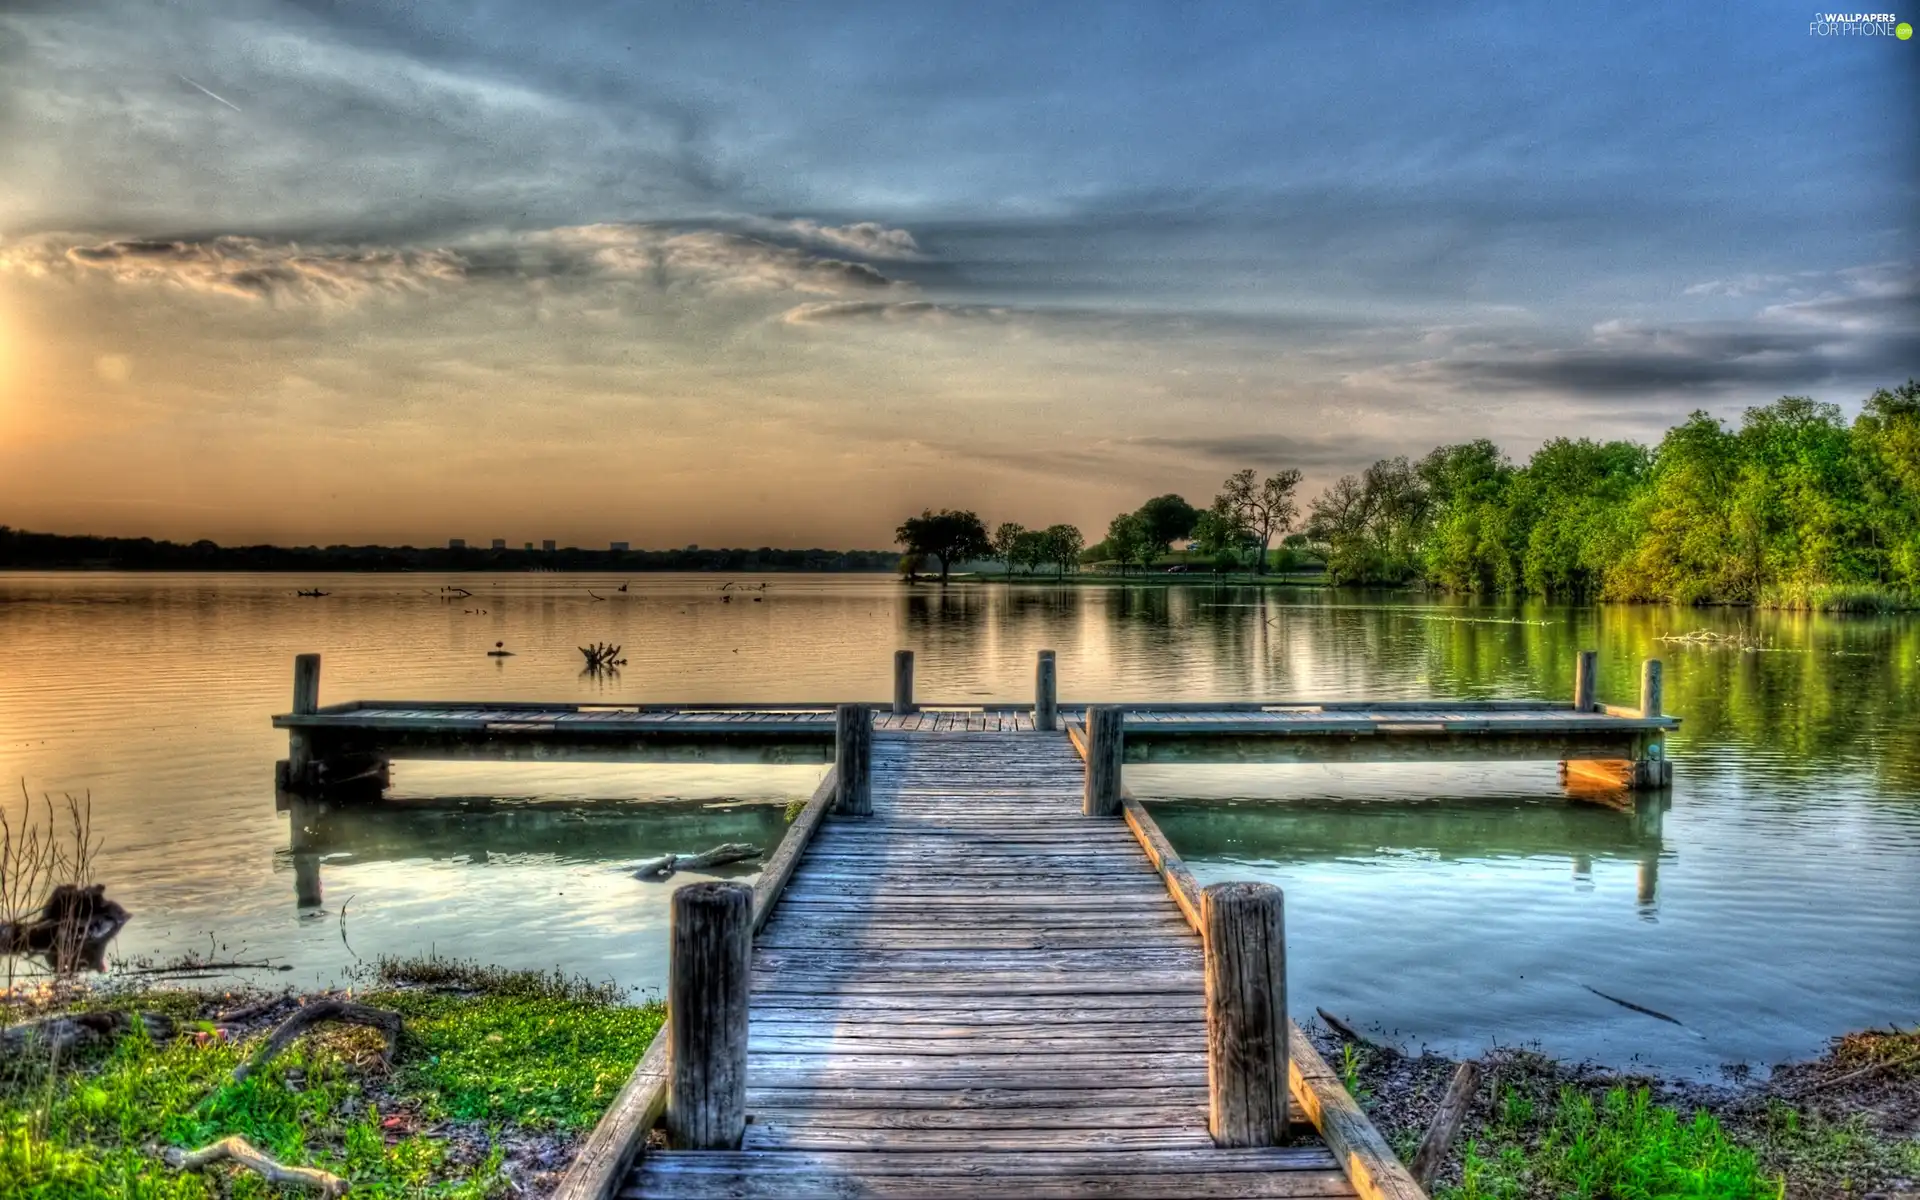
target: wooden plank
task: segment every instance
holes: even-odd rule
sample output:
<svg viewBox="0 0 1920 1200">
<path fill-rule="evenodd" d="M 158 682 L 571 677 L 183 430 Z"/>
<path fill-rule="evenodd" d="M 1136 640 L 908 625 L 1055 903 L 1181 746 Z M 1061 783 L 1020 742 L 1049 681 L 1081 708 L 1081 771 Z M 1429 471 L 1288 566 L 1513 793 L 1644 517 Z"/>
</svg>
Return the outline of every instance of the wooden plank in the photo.
<svg viewBox="0 0 1920 1200">
<path fill-rule="evenodd" d="M 1112 1127 L 997 1130 L 942 1130 L 822 1126 L 773 1122 L 763 1112 L 748 1130 L 742 1149 L 827 1151 L 831 1150 L 939 1152 L 961 1150 L 992 1152 L 1056 1153 L 1062 1151 L 1164 1149 L 1205 1149 L 1213 1144 L 1205 1132 L 1192 1126 L 1164 1126 L 1124 1124 Z"/>
<path fill-rule="evenodd" d="M 829 1121 L 837 1111 L 856 1113 L 882 1110 L 906 1121 L 920 1114 L 958 1121 L 971 1115 L 983 1120 L 1018 1120 L 1021 1111 L 1100 1110 L 1112 1107 L 1115 1093 L 1108 1090 L 1029 1085 L 1007 1088 L 909 1088 L 795 1086 L 775 1087 L 750 1080 L 748 1098 L 750 1110 L 804 1109 Z M 1124 1093 L 1127 1104 L 1155 1107 L 1205 1108 L 1206 1086 L 1187 1085 L 1128 1088 Z"/>
<path fill-rule="evenodd" d="M 1298 1026 L 1290 1024 L 1288 1063 L 1293 1094 L 1340 1164 L 1361 1200 L 1428 1200 L 1423 1191 Z"/>
<path fill-rule="evenodd" d="M 624 1200 L 904 1200 L 1005 1200 L 1008 1184 L 1000 1175 L 928 1177 L 844 1175 L 835 1170 L 774 1175 L 743 1169 L 732 1172 L 682 1173 L 675 1164 L 685 1156 L 671 1155 L 649 1160 L 620 1194 Z M 1193 1172 L 1175 1176 L 1137 1177 L 1116 1164 L 1116 1170 L 1019 1179 L 1016 1193 L 1026 1200 L 1056 1200 L 1092 1196 L 1118 1200 L 1166 1200 L 1171 1180 L 1178 1180 L 1175 1193 L 1184 1200 L 1351 1197 L 1354 1193 L 1339 1170 L 1302 1168 L 1264 1175 L 1241 1172 Z"/>
<path fill-rule="evenodd" d="M 1331 1167 L 1327 1151 L 1320 1147 L 1237 1149 L 1209 1149 L 1120 1152 L 1066 1152 L 1055 1155 L 955 1151 L 934 1153 L 876 1153 L 817 1151 L 782 1153 L 759 1151 L 715 1152 L 665 1155 L 658 1161 L 677 1164 L 675 1170 L 684 1174 L 733 1173 L 744 1168 L 771 1175 L 831 1172 L 870 1180 L 893 1175 L 927 1180 L 944 1175 L 1009 1179 L 1088 1173 L 1178 1177 L 1200 1172 L 1251 1175 Z"/>
<path fill-rule="evenodd" d="M 755 1105 L 755 1123 L 800 1128 L 892 1129 L 965 1132 L 978 1131 L 1096 1129 L 1115 1127 L 1140 1129 L 1166 1127 L 1194 1130 L 1204 1128 L 1205 1109 L 1203 1101 L 1154 1105 L 1083 1104 L 985 1108 L 919 1108 L 887 1103 L 871 1108 L 816 1105 L 789 1108 L 773 1107 L 774 1100 L 787 1093 L 768 1091 L 754 1095 L 765 1102 Z M 871 1092 L 848 1092 L 845 1096 L 864 1098 L 880 1094 Z"/>
<path fill-rule="evenodd" d="M 837 795 L 837 782 L 834 769 L 830 768 L 802 810 L 788 826 L 787 831 L 773 855 L 767 859 L 754 890 L 753 927 L 756 934 L 765 926 L 808 847 L 820 828 Z"/>
</svg>

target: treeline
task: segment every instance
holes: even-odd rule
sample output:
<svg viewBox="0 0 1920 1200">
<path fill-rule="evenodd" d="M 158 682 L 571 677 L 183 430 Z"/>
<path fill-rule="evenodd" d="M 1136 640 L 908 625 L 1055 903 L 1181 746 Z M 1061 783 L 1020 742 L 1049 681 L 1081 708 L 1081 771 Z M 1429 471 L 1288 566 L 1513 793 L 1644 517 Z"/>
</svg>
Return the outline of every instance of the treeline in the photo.
<svg viewBox="0 0 1920 1200">
<path fill-rule="evenodd" d="M 1736 430 L 1699 411 L 1650 448 L 1633 442 L 1555 439 L 1518 467 L 1488 440 L 1439 447 L 1420 460 L 1388 459 L 1340 480 L 1312 502 L 1304 531 L 1336 583 L 1428 585 L 1451 591 L 1521 593 L 1563 598 L 1741 604 L 1812 608 L 1872 608 L 1911 603 L 1920 592 L 1920 383 L 1911 382 L 1875 392 L 1851 424 L 1837 406 L 1793 396 L 1747 412 Z"/>
<path fill-rule="evenodd" d="M 595 550 L 568 547 L 550 551 L 470 547 L 458 549 L 374 546 L 285 547 L 264 545 L 226 547 L 207 540 L 186 544 L 152 539 L 62 535 L 16 530 L 0 524 L 0 568 L 88 568 L 134 570 L 306 572 L 327 571 L 729 571 L 882 572 L 892 570 L 898 555 L 890 551 L 756 548 Z"/>
</svg>

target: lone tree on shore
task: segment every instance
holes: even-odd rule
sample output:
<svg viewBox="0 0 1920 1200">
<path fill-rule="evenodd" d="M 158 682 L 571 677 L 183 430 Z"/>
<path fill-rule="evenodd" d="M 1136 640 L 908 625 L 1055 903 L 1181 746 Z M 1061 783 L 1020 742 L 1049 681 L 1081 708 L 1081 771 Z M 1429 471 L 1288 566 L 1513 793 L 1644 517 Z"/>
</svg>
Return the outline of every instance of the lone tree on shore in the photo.
<svg viewBox="0 0 1920 1200">
<path fill-rule="evenodd" d="M 939 563 L 941 584 L 946 585 L 952 563 L 984 556 L 994 552 L 994 546 L 980 517 L 972 511 L 943 509 L 937 513 L 925 509 L 919 517 L 910 517 L 897 528 L 895 540 L 910 552 L 934 557 Z"/>
<path fill-rule="evenodd" d="M 1254 574 L 1264 573 L 1268 549 L 1273 537 L 1289 530 L 1299 515 L 1299 508 L 1293 494 L 1302 477 L 1298 469 L 1287 469 L 1270 476 L 1256 486 L 1256 472 L 1250 468 L 1235 473 L 1226 480 L 1214 505 L 1229 514 L 1247 531 L 1256 551 Z"/>
</svg>

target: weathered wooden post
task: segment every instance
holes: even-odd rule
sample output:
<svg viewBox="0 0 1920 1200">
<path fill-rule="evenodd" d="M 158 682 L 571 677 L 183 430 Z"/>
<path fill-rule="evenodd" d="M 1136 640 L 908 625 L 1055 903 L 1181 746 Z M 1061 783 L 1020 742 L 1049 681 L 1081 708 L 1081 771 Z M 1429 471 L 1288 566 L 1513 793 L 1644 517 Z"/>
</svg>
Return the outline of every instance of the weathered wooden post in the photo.
<svg viewBox="0 0 1920 1200">
<path fill-rule="evenodd" d="M 299 654 L 295 658 L 292 715 L 310 715 L 317 712 L 321 661 L 320 654 Z M 284 778 L 287 792 L 304 792 L 312 786 L 314 772 L 310 738 L 306 731 L 295 729 L 288 733 L 289 752 Z"/>
<path fill-rule="evenodd" d="M 1036 693 L 1034 723 L 1036 731 L 1051 732 L 1057 728 L 1057 681 L 1055 652 L 1049 648 L 1037 652 L 1036 673 Z"/>
<path fill-rule="evenodd" d="M 734 1150 L 740 1148 L 746 1121 L 746 1102 L 752 889 L 740 883 L 713 881 L 685 885 L 672 893 L 668 993 L 669 1076 L 665 1116 L 669 1140 L 675 1150 Z"/>
<path fill-rule="evenodd" d="M 1577 658 L 1573 702 L 1574 711 L 1584 713 L 1594 710 L 1596 695 L 1597 651 L 1586 650 L 1580 652 Z"/>
<path fill-rule="evenodd" d="M 913 695 L 914 687 L 914 651 L 901 649 L 894 653 L 894 684 L 892 714 L 905 715 L 915 711 Z"/>
<path fill-rule="evenodd" d="M 871 778 L 872 727 L 870 713 L 866 705 L 841 705 L 836 708 L 835 719 L 836 751 L 835 755 L 837 790 L 834 811 L 841 815 L 864 816 L 872 813 Z"/>
<path fill-rule="evenodd" d="M 1209 1087 L 1209 1133 L 1219 1147 L 1266 1147 L 1284 1144 L 1287 1135 L 1289 1085 L 1283 896 L 1279 887 L 1256 883 L 1222 883 L 1202 890 L 1201 912 L 1203 932 Z"/>
<path fill-rule="evenodd" d="M 296 888 L 296 906 L 300 908 L 318 907 L 323 901 L 320 856 L 316 854 L 297 854 L 292 855 Z"/>
<path fill-rule="evenodd" d="M 1116 707 L 1097 706 L 1086 709 L 1086 730 L 1088 739 L 1083 814 L 1089 816 L 1112 816 L 1120 812 L 1121 775 L 1124 750 L 1124 710 Z"/>
<path fill-rule="evenodd" d="M 1640 714 L 1644 719 L 1663 716 L 1663 665 L 1659 659 L 1643 660 L 1640 689 Z"/>
<path fill-rule="evenodd" d="M 295 663 L 292 713 L 296 715 L 311 715 L 318 710 L 321 656 L 314 653 L 296 655 Z"/>
</svg>

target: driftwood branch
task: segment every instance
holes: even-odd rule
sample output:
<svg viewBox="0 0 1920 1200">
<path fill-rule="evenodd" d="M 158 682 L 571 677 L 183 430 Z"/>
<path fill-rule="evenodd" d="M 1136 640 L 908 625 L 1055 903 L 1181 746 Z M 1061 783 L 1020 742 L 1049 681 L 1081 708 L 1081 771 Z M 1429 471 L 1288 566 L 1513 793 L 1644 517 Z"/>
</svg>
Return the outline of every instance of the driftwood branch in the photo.
<svg viewBox="0 0 1920 1200">
<path fill-rule="evenodd" d="M 176 1031 L 176 1022 L 163 1014 L 148 1012 L 101 1011 L 58 1015 L 12 1025 L 0 1031 L 0 1060 L 25 1054 L 63 1054 L 80 1045 L 113 1040 L 133 1029 L 136 1021 L 144 1027 L 149 1037 L 157 1041 L 172 1037 Z"/>
<path fill-rule="evenodd" d="M 693 870 L 757 858 L 763 853 L 758 847 L 743 843 L 725 843 L 695 855 L 666 855 L 638 863 L 632 874 L 637 879 L 665 878 L 680 870 Z"/>
<path fill-rule="evenodd" d="M 235 1068 L 233 1078 L 236 1083 L 242 1081 L 264 1066 L 313 1026 L 330 1021 L 368 1026 L 383 1030 L 386 1035 L 386 1057 L 390 1059 L 396 1050 L 403 1026 L 400 1013 L 342 1000 L 327 999 L 307 1004 L 297 1010 L 277 1027 L 258 1051 L 247 1061 Z"/>
<path fill-rule="evenodd" d="M 1449 1084 L 1433 1122 L 1419 1146 L 1410 1166 L 1411 1174 L 1423 1189 L 1429 1189 L 1453 1143 L 1457 1138 L 1478 1086 L 1479 1070 L 1477 1063 L 1467 1061 L 1459 1064 Z"/>
<path fill-rule="evenodd" d="M 343 1196 L 349 1188 L 346 1181 L 330 1173 L 316 1168 L 289 1166 L 279 1163 L 254 1147 L 243 1137 L 233 1136 L 191 1152 L 169 1147 L 161 1155 L 168 1165 L 183 1171 L 197 1171 L 221 1161 L 231 1161 L 259 1174 L 270 1184 L 299 1186 L 319 1190 L 323 1196 L 334 1197 Z"/>
<path fill-rule="evenodd" d="M 576 647 L 586 660 L 586 670 L 593 671 L 626 664 L 626 660 L 620 656 L 622 647 L 618 645 L 601 642 L 597 642 L 589 646 Z"/>
<path fill-rule="evenodd" d="M 1315 1012 L 1333 1032 L 1344 1040 L 1368 1047 L 1375 1047 L 1376 1043 L 1361 1034 L 1349 1024 L 1336 1017 L 1323 1007 L 1316 1007 Z"/>
</svg>

